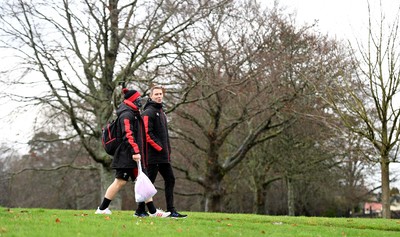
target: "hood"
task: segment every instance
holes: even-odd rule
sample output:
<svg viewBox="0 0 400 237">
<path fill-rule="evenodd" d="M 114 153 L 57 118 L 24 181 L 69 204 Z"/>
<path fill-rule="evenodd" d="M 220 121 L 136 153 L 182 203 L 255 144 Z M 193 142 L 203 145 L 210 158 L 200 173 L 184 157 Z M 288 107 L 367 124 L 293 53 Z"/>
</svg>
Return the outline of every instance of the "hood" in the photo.
<svg viewBox="0 0 400 237">
<path fill-rule="evenodd" d="M 119 116 L 124 112 L 127 111 L 131 111 L 135 113 L 140 113 L 138 112 L 140 111 L 136 110 L 130 106 L 123 102 L 123 103 L 120 104 L 116 111 L 118 117 Z"/>
<path fill-rule="evenodd" d="M 144 110 L 148 107 L 152 107 L 160 109 L 161 108 L 163 108 L 163 103 L 159 103 L 155 102 L 149 98 L 144 106 Z"/>
</svg>

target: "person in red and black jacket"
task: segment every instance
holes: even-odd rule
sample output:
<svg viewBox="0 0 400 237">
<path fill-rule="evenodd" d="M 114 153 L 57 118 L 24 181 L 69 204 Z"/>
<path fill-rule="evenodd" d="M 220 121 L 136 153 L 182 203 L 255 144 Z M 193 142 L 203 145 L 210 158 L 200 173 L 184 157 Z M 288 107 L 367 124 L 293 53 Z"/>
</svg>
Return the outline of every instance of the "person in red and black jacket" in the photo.
<svg viewBox="0 0 400 237">
<path fill-rule="evenodd" d="M 115 179 L 113 183 L 108 188 L 101 204 L 96 211 L 95 214 L 112 214 L 108 207 L 111 202 L 120 189 L 128 182 L 129 178 L 134 181 L 138 175 L 137 162 L 146 163 L 146 136 L 144 123 L 140 114 L 139 108 L 142 107 L 140 93 L 135 90 L 129 90 L 125 88 L 123 89 L 124 99 L 123 101 L 119 106 L 117 110 L 119 131 L 122 139 L 122 141 L 116 151 L 112 161 L 111 167 L 116 170 Z M 145 202 L 152 217 L 166 217 L 171 214 L 155 208 L 152 198 L 151 198 Z M 143 173 L 147 173 L 144 169 Z"/>
<path fill-rule="evenodd" d="M 155 86 L 150 89 L 149 99 L 145 105 L 142 115 L 144 121 L 146 132 L 146 139 L 148 146 L 148 157 L 146 166 L 149 179 L 154 183 L 159 172 L 164 179 L 165 191 L 165 195 L 167 207 L 167 211 L 172 213 L 169 217 L 176 218 L 184 218 L 188 216 L 178 213 L 174 206 L 174 194 L 175 178 L 171 164 L 171 149 L 168 132 L 167 117 L 163 110 L 163 104 L 164 88 L 160 86 Z M 143 203 L 139 205 L 139 209 L 143 212 L 144 207 Z M 140 216 L 140 212 L 136 214 Z"/>
</svg>

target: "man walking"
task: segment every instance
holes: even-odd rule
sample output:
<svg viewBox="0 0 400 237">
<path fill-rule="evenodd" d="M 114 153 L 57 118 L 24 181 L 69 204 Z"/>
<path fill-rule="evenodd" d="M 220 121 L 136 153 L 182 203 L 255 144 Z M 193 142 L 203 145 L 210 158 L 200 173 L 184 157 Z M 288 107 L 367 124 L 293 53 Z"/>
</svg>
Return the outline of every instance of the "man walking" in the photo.
<svg viewBox="0 0 400 237">
<path fill-rule="evenodd" d="M 160 86 L 153 86 L 150 90 L 149 98 L 143 109 L 142 117 L 145 125 L 146 134 L 146 138 L 148 145 L 147 170 L 149 179 L 154 183 L 159 172 L 164 180 L 165 192 L 165 196 L 167 207 L 167 212 L 171 212 L 169 217 L 176 218 L 184 218 L 188 216 L 178 213 L 174 206 L 174 194 L 175 178 L 171 164 L 170 153 L 171 155 L 171 148 L 169 139 L 167 119 L 163 109 L 163 104 L 164 88 Z M 145 210 L 144 203 L 140 203 L 135 215 L 140 216 Z"/>
</svg>

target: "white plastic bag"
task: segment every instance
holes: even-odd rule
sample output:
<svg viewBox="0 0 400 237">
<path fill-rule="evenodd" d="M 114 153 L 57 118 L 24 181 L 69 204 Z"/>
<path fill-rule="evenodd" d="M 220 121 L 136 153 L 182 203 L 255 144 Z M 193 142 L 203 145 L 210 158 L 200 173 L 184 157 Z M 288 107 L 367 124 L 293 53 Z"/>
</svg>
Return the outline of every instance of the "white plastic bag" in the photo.
<svg viewBox="0 0 400 237">
<path fill-rule="evenodd" d="M 145 173 L 142 172 L 141 161 L 137 162 L 138 166 L 138 176 L 137 176 L 134 189 L 135 193 L 135 198 L 136 202 L 143 202 L 154 196 L 157 192 L 157 191 L 153 184 L 150 180 Z"/>
</svg>

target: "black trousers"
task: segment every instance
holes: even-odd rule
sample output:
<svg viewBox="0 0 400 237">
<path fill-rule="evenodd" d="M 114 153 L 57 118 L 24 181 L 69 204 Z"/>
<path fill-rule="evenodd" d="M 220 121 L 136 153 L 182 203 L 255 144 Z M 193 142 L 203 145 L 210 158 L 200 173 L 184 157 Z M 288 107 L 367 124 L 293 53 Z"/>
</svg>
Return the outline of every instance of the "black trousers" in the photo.
<svg viewBox="0 0 400 237">
<path fill-rule="evenodd" d="M 174 202 L 174 197 L 173 195 L 175 183 L 175 178 L 172 167 L 170 163 L 161 163 L 159 164 L 149 164 L 146 170 L 148 176 L 150 180 L 154 183 L 157 177 L 158 173 L 162 176 L 164 181 L 165 195 L 167 210 L 171 212 L 175 211 Z M 139 209 L 143 210 L 144 206 L 144 203 L 139 203 Z"/>
</svg>

